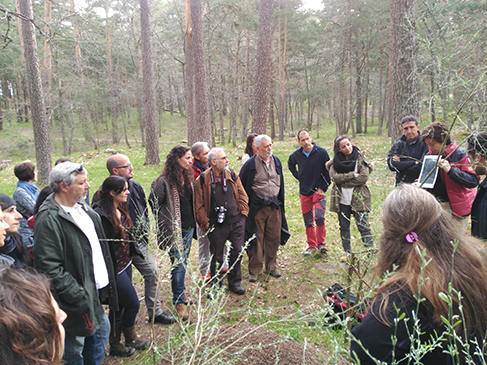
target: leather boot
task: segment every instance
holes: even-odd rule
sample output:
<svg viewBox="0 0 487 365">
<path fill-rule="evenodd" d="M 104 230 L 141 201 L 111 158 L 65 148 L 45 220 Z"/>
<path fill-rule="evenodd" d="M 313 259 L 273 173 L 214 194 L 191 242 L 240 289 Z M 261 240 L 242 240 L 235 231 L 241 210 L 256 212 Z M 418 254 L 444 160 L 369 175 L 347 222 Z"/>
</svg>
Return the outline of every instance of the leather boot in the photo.
<svg viewBox="0 0 487 365">
<path fill-rule="evenodd" d="M 125 339 L 125 345 L 128 346 L 135 348 L 137 350 L 144 350 L 148 348 L 149 346 L 149 341 L 147 340 L 139 339 L 136 333 L 135 329 L 135 325 L 131 327 L 123 327 L 123 331 Z"/>
<path fill-rule="evenodd" d="M 110 346 L 110 355 L 113 356 L 127 357 L 132 356 L 135 352 L 135 348 L 131 347 L 127 347 L 121 343 L 122 323 L 115 323 L 111 328 L 109 340 Z"/>
</svg>

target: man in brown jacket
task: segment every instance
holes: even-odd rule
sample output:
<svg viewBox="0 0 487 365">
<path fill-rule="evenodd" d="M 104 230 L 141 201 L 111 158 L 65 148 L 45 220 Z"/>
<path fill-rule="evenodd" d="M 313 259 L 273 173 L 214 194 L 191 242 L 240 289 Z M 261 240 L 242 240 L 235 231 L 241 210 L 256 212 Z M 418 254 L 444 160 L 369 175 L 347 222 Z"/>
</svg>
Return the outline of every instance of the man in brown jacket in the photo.
<svg viewBox="0 0 487 365">
<path fill-rule="evenodd" d="M 221 269 L 224 261 L 224 249 L 226 241 L 230 241 L 229 255 L 228 260 L 230 269 L 227 275 L 229 289 L 239 295 L 245 294 L 245 290 L 241 285 L 241 253 L 243 249 L 246 217 L 249 211 L 247 195 L 237 174 L 228 168 L 228 158 L 222 148 L 213 148 L 208 155 L 210 168 L 200 175 L 195 183 L 194 204 L 195 217 L 203 232 L 207 232 L 210 242 L 210 252 L 212 256 L 210 267 L 212 283 L 222 285 Z"/>
</svg>

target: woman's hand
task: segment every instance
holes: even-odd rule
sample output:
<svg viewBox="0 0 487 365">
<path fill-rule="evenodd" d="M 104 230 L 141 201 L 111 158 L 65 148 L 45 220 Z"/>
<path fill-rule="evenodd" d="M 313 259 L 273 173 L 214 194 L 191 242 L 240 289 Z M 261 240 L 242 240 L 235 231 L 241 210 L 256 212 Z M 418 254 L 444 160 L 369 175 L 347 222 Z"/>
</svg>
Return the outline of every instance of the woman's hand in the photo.
<svg viewBox="0 0 487 365">
<path fill-rule="evenodd" d="M 447 174 L 450 171 L 451 167 L 449 161 L 445 160 L 446 159 L 441 159 L 439 163 L 439 167 L 445 171 Z"/>
</svg>

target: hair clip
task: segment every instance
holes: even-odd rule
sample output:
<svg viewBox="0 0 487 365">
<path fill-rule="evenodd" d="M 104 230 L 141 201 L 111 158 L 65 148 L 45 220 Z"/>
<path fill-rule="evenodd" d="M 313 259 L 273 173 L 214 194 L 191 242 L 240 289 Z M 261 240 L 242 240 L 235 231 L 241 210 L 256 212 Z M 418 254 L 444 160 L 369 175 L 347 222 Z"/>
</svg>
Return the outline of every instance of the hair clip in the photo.
<svg viewBox="0 0 487 365">
<path fill-rule="evenodd" d="M 409 243 L 413 243 L 414 241 L 418 241 L 418 235 L 414 232 L 412 232 L 406 235 L 406 239 Z"/>
</svg>

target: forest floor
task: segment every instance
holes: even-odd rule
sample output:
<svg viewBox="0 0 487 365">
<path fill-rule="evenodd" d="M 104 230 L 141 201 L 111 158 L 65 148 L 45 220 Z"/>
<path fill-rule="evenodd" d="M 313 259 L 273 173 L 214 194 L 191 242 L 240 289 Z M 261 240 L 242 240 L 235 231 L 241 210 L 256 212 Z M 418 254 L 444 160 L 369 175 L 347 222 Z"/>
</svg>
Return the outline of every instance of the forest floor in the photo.
<svg viewBox="0 0 487 365">
<path fill-rule="evenodd" d="M 261 274 L 257 283 L 248 282 L 248 257 L 243 255 L 242 266 L 243 286 L 248 290 L 240 297 L 225 290 L 216 299 L 207 299 L 207 288 L 201 279 L 197 265 L 198 243 L 193 241 L 186 277 L 187 295 L 196 299 L 196 304 L 189 306 L 190 319 L 186 322 L 178 322 L 172 325 L 149 324 L 144 300 L 143 279 L 134 269 L 134 281 L 141 303 L 137 324 L 139 337 L 152 339 L 152 347 L 147 351 L 139 351 L 133 357 L 123 359 L 106 355 L 103 364 L 304 364 L 351 364 L 348 353 L 350 332 L 347 328 L 326 326 L 324 319 L 329 308 L 322 296 L 323 292 L 334 283 L 349 284 L 353 293 L 369 296 L 375 281 L 371 272 L 376 256 L 365 254 L 356 226 L 352 224 L 352 248 L 360 262 L 353 262 L 357 273 L 348 274 L 349 266 L 340 262 L 339 257 L 343 253 L 336 214 L 326 211 L 327 245 L 330 251 L 324 255 L 320 254 L 304 257 L 303 253 L 307 247 L 304 225 L 299 202 L 298 183 L 287 169 L 287 158 L 298 146 L 295 137 L 286 137 L 284 141 L 274 141 L 273 152 L 283 161 L 286 193 L 286 215 L 292 237 L 285 246 L 281 246 L 278 255 L 278 265 L 283 277 L 277 279 Z M 394 186 L 394 174 L 387 169 L 385 158 L 390 147 L 388 136 L 378 136 L 373 126 L 367 135 L 360 135 L 352 139 L 366 154 L 375 167 L 368 183 L 373 199 L 370 221 L 376 249 L 379 242 L 381 227 L 382 202 Z M 129 149 L 125 144 L 107 145 L 96 152 L 80 142 L 69 157 L 75 162 L 83 163 L 89 172 L 90 196 L 108 175 L 104 164 L 109 154 L 104 152 L 108 147 L 128 155 L 134 166 L 134 179 L 140 182 L 148 195 L 150 184 L 161 171 L 162 167 L 145 165 L 145 148 L 135 143 Z M 13 159 L 12 165 L 0 171 L 0 191 L 10 195 L 15 188 L 16 180 L 12 172 L 15 164 L 28 158 L 34 161 L 32 139 L 25 139 L 18 128 L 1 134 L 3 158 Z M 151 251 L 159 266 L 160 298 L 164 312 L 175 314 L 171 303 L 170 266 L 167 254 L 159 250 L 155 242 L 155 232 L 151 232 Z M 314 141 L 332 154 L 335 126 L 324 126 L 319 139 L 313 131 Z M 170 148 L 183 141 L 183 131 L 162 135 L 165 141 L 160 143 L 160 155 L 163 162 Z M 224 148 L 230 159 L 230 167 L 239 172 L 241 165 L 242 147 L 225 144 Z M 62 148 L 58 136 L 53 138 L 53 161 L 61 156 Z M 185 127 L 183 123 L 176 121 L 166 129 Z M 99 134 L 108 138 L 108 132 Z"/>
</svg>

